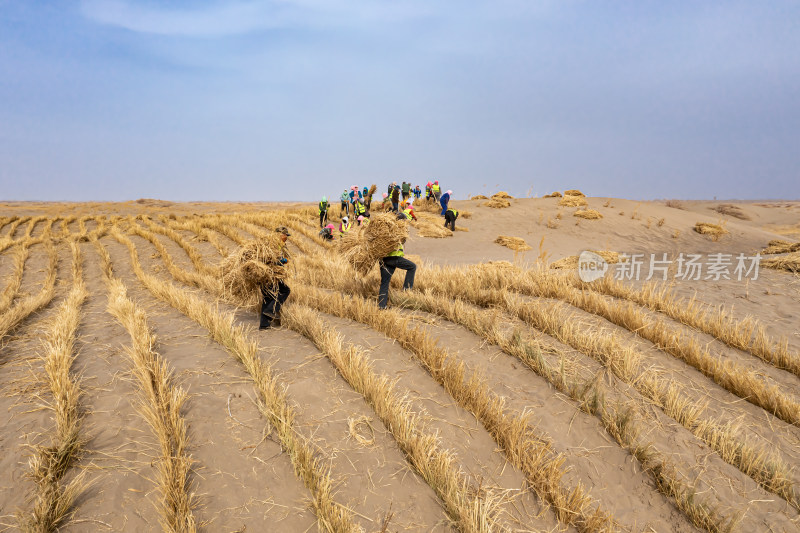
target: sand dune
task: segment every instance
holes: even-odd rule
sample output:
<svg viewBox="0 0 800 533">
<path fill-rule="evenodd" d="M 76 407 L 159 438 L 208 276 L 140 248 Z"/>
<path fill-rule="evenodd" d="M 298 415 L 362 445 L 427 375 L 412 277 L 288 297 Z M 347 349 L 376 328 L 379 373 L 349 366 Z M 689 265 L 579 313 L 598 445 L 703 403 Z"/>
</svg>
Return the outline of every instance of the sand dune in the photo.
<svg viewBox="0 0 800 533">
<path fill-rule="evenodd" d="M 652 201 L 586 197 L 584 206 L 564 207 L 563 197 L 507 199 L 508 207 L 488 207 L 491 198 L 452 202 L 462 213 L 453 232 L 431 231 L 429 226 L 443 224 L 432 205 L 411 228 L 405 251 L 420 263 L 414 292 L 403 293 L 393 284 L 389 311 L 377 311 L 378 269 L 362 281 L 338 257 L 334 247 L 316 238 L 316 210 L 302 204 L 173 203 L 150 199 L 121 203 L 64 204 L 8 203 L 0 211 L 0 527 L 11 532 L 27 522 L 65 531 L 342 531 L 796 531 L 800 522 L 800 283 L 795 273 L 768 268 L 737 273 L 737 256 L 752 267 L 752 258 L 774 239 L 800 240 L 800 202 Z M 228 251 L 281 225 L 290 227 L 292 293 L 280 328 L 258 332 L 256 312 L 221 300 L 214 268 Z M 75 274 L 84 280 L 88 297 L 80 304 L 69 375 L 79 389 L 78 448 L 46 486 L 34 482 L 31 458 L 61 437 L 53 399 L 65 385 L 46 370 L 50 347 L 43 342 L 75 285 Z M 610 267 L 603 281 L 581 281 L 574 269 L 549 269 L 549 264 L 588 250 L 615 252 L 628 258 Z M 108 305 L 124 286 L 132 311 L 153 334 L 151 357 L 135 358 L 137 334 Z M 521 238 L 531 250 L 518 251 L 494 242 L 501 236 Z M 716 239 L 693 230 L 698 223 L 718 224 L 725 231 Z M 685 276 L 690 255 L 704 268 L 696 280 Z M 153 395 L 143 375 L 172 392 Z M 595 210 L 599 218 L 574 216 L 578 210 Z M 50 527 L 36 510 L 47 509 Z M 75 256 L 84 271 L 74 274 Z"/>
</svg>

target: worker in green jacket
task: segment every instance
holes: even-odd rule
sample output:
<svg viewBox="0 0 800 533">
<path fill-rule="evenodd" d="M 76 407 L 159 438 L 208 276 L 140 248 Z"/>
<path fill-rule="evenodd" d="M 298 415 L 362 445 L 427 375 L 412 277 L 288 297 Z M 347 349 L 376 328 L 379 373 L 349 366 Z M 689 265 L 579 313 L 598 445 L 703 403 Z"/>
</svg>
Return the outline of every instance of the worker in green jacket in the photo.
<svg viewBox="0 0 800 533">
<path fill-rule="evenodd" d="M 319 208 L 320 226 L 322 229 L 325 225 L 325 222 L 327 222 L 329 204 L 326 196 L 323 196 L 319 204 Z"/>
<path fill-rule="evenodd" d="M 403 285 L 403 290 L 409 290 L 413 288 L 416 266 L 416 264 L 404 257 L 404 248 L 402 243 L 399 248 L 379 261 L 381 278 L 378 303 L 380 309 L 385 309 L 388 304 L 388 294 L 391 278 L 397 268 L 407 271 L 406 273 Z"/>
</svg>

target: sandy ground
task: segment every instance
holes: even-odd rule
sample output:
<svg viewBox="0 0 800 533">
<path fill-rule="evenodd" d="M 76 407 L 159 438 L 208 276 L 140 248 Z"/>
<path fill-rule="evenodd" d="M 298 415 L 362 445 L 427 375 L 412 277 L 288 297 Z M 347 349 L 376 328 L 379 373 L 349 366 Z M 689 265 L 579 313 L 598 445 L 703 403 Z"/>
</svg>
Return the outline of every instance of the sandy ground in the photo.
<svg viewBox="0 0 800 533">
<path fill-rule="evenodd" d="M 100 238 L 131 297 L 145 312 L 158 340 L 157 349 L 189 396 L 183 412 L 189 427 L 189 450 L 194 461 L 192 483 L 198 499 L 196 513 L 202 531 L 312 531 L 319 528 L 309 495 L 255 402 L 252 380 L 240 364 L 191 319 L 154 297 L 133 273 L 127 249 L 109 236 Z M 512 199 L 510 208 L 491 209 L 481 200 L 452 202 L 469 216 L 456 221 L 461 230 L 444 239 L 423 238 L 413 228 L 405 252 L 430 264 L 464 265 L 490 261 L 508 261 L 531 268 L 591 249 L 636 254 L 744 254 L 751 257 L 773 239 L 800 240 L 800 202 L 680 202 L 680 206 L 606 198 L 588 198 L 588 206 L 604 215 L 599 221 L 574 218 L 576 208 L 558 207 L 558 198 Z M 336 501 L 349 508 L 364 531 L 434 531 L 456 530 L 436 493 L 411 466 L 389 430 L 311 341 L 286 328 L 248 332 L 259 344 L 259 357 L 274 369 L 298 413 L 297 431 L 312 440 L 336 479 Z M 89 296 L 82 308 L 73 371 L 81 377 L 87 441 L 78 469 L 86 471 L 92 483 L 78 499 L 75 514 L 63 531 L 161 531 L 153 464 L 158 453 L 157 441 L 142 416 L 126 347 L 130 345 L 129 333 L 107 312 L 108 293 L 102 277 L 99 255 L 91 243 L 80 243 Z M 417 311 L 409 316 L 469 369 L 479 371 L 490 389 L 505 399 L 508 410 L 531 413 L 530 423 L 566 458 L 565 486 L 581 485 L 616 521 L 620 531 L 697 531 L 697 527 L 631 455 L 609 435 L 597 417 L 578 408 L 575 402 L 514 358 L 456 323 Z M 455 401 L 395 340 L 352 320 L 321 314 L 328 326 L 362 349 L 377 370 L 387 374 L 453 454 L 463 472 L 478 484 L 506 494 L 500 526 L 513 531 L 572 531 L 528 485 L 524 473 L 510 463 L 487 429 Z M 42 368 L 42 336 L 71 286 L 69 248 L 62 243 L 55 298 L 3 338 L 0 351 L 0 531 L 18 531 L 16 515 L 28 511 L 34 486 L 27 473 L 33 446 L 44 442 L 53 425 Z M 702 498 L 712 501 L 720 521 L 736 516 L 738 531 L 798 531 L 798 509 L 760 486 L 626 384 L 618 384 L 618 393 L 641 404 L 655 448 L 675 462 Z M 792 469 L 791 482 L 800 484 L 800 428 L 727 391 L 699 371 L 631 332 L 575 307 L 565 306 L 564 319 L 591 331 L 612 331 L 709 409 L 713 416 L 746 427 L 749 441 L 773 452 Z M 756 279 L 667 280 L 676 294 L 727 309 L 735 318 L 756 317 L 774 338 L 785 337 L 795 357 L 800 350 L 800 278 L 790 273 L 761 269 Z M 298 204 L 184 204 L 145 200 L 115 204 L 59 204 L 11 203 L 0 206 L 0 216 L 160 215 L 197 215 L 292 208 Z M 662 320 L 705 345 L 713 355 L 759 373 L 795 401 L 800 401 L 800 378 L 653 311 L 645 311 L 655 321 Z M 33 244 L 14 303 L 40 290 L 46 274 L 46 248 Z M 611 384 L 616 382 L 597 361 L 554 339 L 532 331 L 512 316 L 503 316 L 505 326 L 539 336 Z M 154 246 L 142 237 L 132 237 L 145 270 L 165 280 L 172 280 Z M 0 253 L 0 287 L 6 288 L 14 274 L 15 243 Z M 30 229 L 26 221 L 10 232 L 11 223 L 0 226 L 0 238 L 23 239 L 28 228 L 33 239 L 43 233 L 43 220 Z M 716 241 L 692 231 L 696 222 L 722 223 L 729 233 Z M 221 258 L 215 247 L 186 230 L 180 232 L 213 264 Z M 519 254 L 493 242 L 500 235 L 521 237 L 533 248 Z M 179 266 L 192 271 L 189 258 L 172 239 L 158 236 Z M 366 446 L 355 439 L 348 422 L 363 419 L 374 441 Z M 220 309 L 234 311 L 237 323 L 253 328 L 254 314 L 224 306 Z M 723 215 L 715 210 L 721 204 L 735 204 L 746 219 Z M 237 243 L 219 233 L 218 240 L 231 250 Z M 215 298 L 201 290 L 186 288 L 211 302 Z M 72 234 L 80 231 L 77 219 L 66 226 Z M 296 232 L 293 239 L 313 242 Z M 240 228 L 236 235 L 253 237 Z"/>
</svg>

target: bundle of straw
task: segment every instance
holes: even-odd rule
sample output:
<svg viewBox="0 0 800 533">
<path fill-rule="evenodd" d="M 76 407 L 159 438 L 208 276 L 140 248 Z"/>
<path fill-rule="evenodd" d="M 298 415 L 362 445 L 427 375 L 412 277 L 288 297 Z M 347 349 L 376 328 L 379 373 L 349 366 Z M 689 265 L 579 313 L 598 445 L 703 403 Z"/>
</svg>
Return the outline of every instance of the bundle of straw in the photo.
<svg viewBox="0 0 800 533">
<path fill-rule="evenodd" d="M 800 243 L 793 243 L 789 241 L 781 240 L 770 240 L 766 249 L 765 249 L 760 253 L 767 254 L 779 254 L 792 252 L 796 252 L 800 251 Z"/>
<path fill-rule="evenodd" d="M 500 191 L 491 196 L 493 197 L 491 198 L 511 199 L 515 198 L 514 197 L 504 191 Z"/>
<path fill-rule="evenodd" d="M 245 305 L 254 303 L 259 296 L 261 286 L 273 287 L 281 280 L 285 279 L 288 270 L 279 262 L 283 254 L 283 244 L 278 233 L 256 240 L 249 241 L 227 256 L 219 265 L 223 290 L 228 297 Z"/>
<path fill-rule="evenodd" d="M 472 196 L 468 199 L 473 200 L 488 200 L 488 197 L 484 195 L 480 195 L 480 194 L 478 195 Z"/>
<path fill-rule="evenodd" d="M 557 191 L 554 192 L 543 196 L 543 198 L 547 198 L 556 197 L 558 198 L 562 197 L 562 196 L 561 192 Z"/>
<path fill-rule="evenodd" d="M 408 236 L 407 222 L 401 220 L 397 220 L 394 214 L 374 214 L 367 226 L 363 226 L 357 231 L 351 231 L 338 241 L 338 247 L 343 257 L 357 272 L 363 276 L 367 275 L 377 261 L 398 249 Z"/>
<path fill-rule="evenodd" d="M 482 205 L 492 208 L 506 208 L 511 206 L 510 202 L 503 198 L 499 198 L 492 197 L 492 199 Z"/>
<path fill-rule="evenodd" d="M 573 216 L 581 218 L 593 220 L 596 219 L 600 219 L 604 217 L 599 211 L 592 209 L 584 209 L 582 210 L 577 210 L 573 215 Z"/>
<path fill-rule="evenodd" d="M 695 232 L 705 235 L 710 235 L 714 242 L 718 241 L 722 236 L 729 233 L 727 229 L 724 228 L 724 224 L 720 225 L 720 224 L 697 222 L 693 228 Z"/>
<path fill-rule="evenodd" d="M 568 190 L 564 191 L 564 195 L 567 196 L 576 196 L 583 197 L 586 195 L 579 190 L 572 189 L 574 190 Z"/>
<path fill-rule="evenodd" d="M 367 194 L 367 198 L 372 198 L 374 193 L 376 192 L 377 188 L 376 184 L 372 184 L 369 189 Z"/>
<path fill-rule="evenodd" d="M 496 238 L 494 242 L 503 246 L 505 246 L 515 251 L 526 251 L 532 248 L 526 243 L 524 239 L 517 237 L 507 236 L 501 235 Z"/>
<path fill-rule="evenodd" d="M 793 252 L 786 255 L 765 259 L 761 264 L 767 268 L 787 271 L 796 273 L 800 273 L 800 252 Z"/>
<path fill-rule="evenodd" d="M 550 266 L 551 269 L 576 269 L 579 265 L 579 256 L 577 255 L 566 257 L 554 262 Z M 610 251 L 601 251 L 593 250 L 593 252 L 601 256 L 608 264 L 620 263 L 620 256 L 618 252 Z"/>
<path fill-rule="evenodd" d="M 588 202 L 586 200 L 584 196 L 572 195 L 566 194 L 559 200 L 558 204 L 559 206 L 572 207 L 579 207 L 586 206 Z"/>
</svg>

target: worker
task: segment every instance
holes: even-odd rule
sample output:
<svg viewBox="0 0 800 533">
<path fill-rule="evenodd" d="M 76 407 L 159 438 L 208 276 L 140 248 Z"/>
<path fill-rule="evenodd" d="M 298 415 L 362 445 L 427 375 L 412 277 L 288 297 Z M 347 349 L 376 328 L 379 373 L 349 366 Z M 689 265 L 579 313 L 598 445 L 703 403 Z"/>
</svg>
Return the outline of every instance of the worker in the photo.
<svg viewBox="0 0 800 533">
<path fill-rule="evenodd" d="M 364 215 L 357 217 L 357 225 L 360 226 L 366 221 L 368 221 L 368 219 L 365 219 Z"/>
<path fill-rule="evenodd" d="M 402 196 L 404 200 L 408 200 L 410 195 L 411 184 L 405 181 L 403 181 L 402 186 Z"/>
<path fill-rule="evenodd" d="M 334 228 L 333 224 L 329 224 L 320 230 L 319 235 L 323 240 L 334 240 L 333 232 Z"/>
<path fill-rule="evenodd" d="M 431 189 L 435 202 L 439 202 L 441 192 L 438 180 L 433 182 Z"/>
<path fill-rule="evenodd" d="M 421 196 L 421 190 L 419 185 L 416 185 L 416 186 L 413 191 L 415 199 L 418 200 Z"/>
<path fill-rule="evenodd" d="M 343 216 L 339 227 L 339 233 L 340 237 L 342 237 L 350 231 L 351 225 L 347 216 L 344 217 Z"/>
<path fill-rule="evenodd" d="M 413 210 L 413 205 L 409 202 L 402 211 L 406 218 L 412 220 L 417 221 L 417 218 Z"/>
<path fill-rule="evenodd" d="M 326 196 L 323 196 L 321 201 L 319 203 L 319 209 L 320 227 L 322 228 L 327 220 L 328 216 L 328 211 L 329 205 Z"/>
<path fill-rule="evenodd" d="M 442 208 L 441 215 L 444 216 L 447 210 L 450 198 L 452 191 L 448 189 L 440 198 L 440 204 Z"/>
<path fill-rule="evenodd" d="M 392 211 L 396 213 L 398 212 L 399 203 L 400 199 L 400 186 L 395 185 L 393 190 L 391 194 L 392 207 Z"/>
<path fill-rule="evenodd" d="M 378 303 L 380 309 L 385 309 L 388 304 L 388 294 L 391 278 L 397 268 L 407 271 L 406 273 L 403 285 L 403 290 L 409 290 L 413 288 L 416 266 L 416 264 L 404 257 L 404 243 L 401 243 L 397 249 L 379 261 L 381 278 Z"/>
<path fill-rule="evenodd" d="M 290 292 L 290 288 L 281 280 L 272 286 L 261 285 L 262 303 L 260 317 L 260 324 L 259 329 L 263 330 L 271 327 L 280 325 L 280 316 L 281 308 L 283 304 L 289 296 Z M 275 231 L 279 234 L 281 241 L 281 246 L 279 264 L 285 266 L 288 262 L 286 248 L 286 244 L 287 238 L 291 235 L 285 226 L 279 226 Z"/>
<path fill-rule="evenodd" d="M 347 190 L 345 189 L 340 197 L 341 205 L 341 215 L 349 215 L 349 195 Z"/>
<path fill-rule="evenodd" d="M 366 208 L 364 204 L 362 199 L 359 199 L 354 202 L 354 215 L 355 217 L 362 216 L 366 213 Z"/>
<path fill-rule="evenodd" d="M 445 221 L 444 226 L 454 232 L 455 230 L 455 223 L 457 218 L 459 214 L 457 210 L 453 208 L 448 208 L 445 214 Z"/>
</svg>

